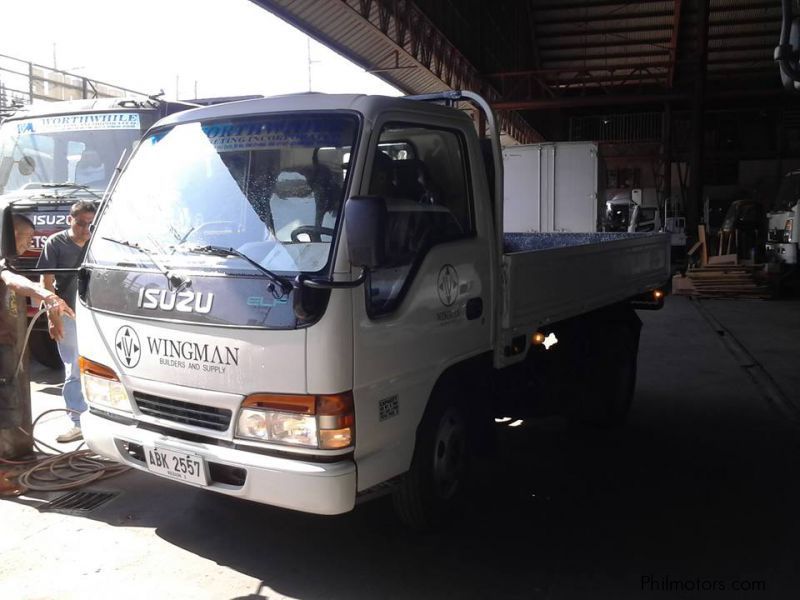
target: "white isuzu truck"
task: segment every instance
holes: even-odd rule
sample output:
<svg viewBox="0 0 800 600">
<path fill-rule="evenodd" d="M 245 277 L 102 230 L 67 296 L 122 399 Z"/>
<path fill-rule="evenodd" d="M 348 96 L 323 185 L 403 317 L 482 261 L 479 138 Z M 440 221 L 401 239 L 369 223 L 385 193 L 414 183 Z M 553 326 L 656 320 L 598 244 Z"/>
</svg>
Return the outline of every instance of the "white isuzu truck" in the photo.
<svg viewBox="0 0 800 600">
<path fill-rule="evenodd" d="M 494 429 L 493 417 L 560 413 L 582 421 L 608 426 L 623 421 L 633 396 L 640 323 L 633 306 L 659 307 L 670 272 L 668 236 L 660 233 L 503 234 L 502 159 L 494 117 L 483 99 L 466 91 L 402 98 L 314 94 L 245 101 L 187 111 L 163 119 L 148 132 L 112 188 L 98 217 L 80 278 L 78 315 L 82 379 L 89 410 L 81 417 L 85 441 L 95 452 L 156 475 L 261 503 L 320 514 L 347 513 L 359 500 L 389 492 L 403 520 L 419 528 L 433 525 L 459 502 L 473 449 L 484 448 Z M 469 101 L 485 110 L 493 135 L 487 163 L 472 121 L 457 105 Z"/>
</svg>

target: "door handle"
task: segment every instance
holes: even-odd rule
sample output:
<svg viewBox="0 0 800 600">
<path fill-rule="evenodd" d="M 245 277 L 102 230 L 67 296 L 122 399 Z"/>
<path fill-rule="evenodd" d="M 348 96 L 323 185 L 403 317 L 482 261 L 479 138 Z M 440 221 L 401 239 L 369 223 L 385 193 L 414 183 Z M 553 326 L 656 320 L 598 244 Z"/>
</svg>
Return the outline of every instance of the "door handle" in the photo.
<svg viewBox="0 0 800 600">
<path fill-rule="evenodd" d="M 474 320 L 482 316 L 483 308 L 483 302 L 481 297 L 469 299 L 466 304 L 466 316 L 467 320 Z"/>
</svg>

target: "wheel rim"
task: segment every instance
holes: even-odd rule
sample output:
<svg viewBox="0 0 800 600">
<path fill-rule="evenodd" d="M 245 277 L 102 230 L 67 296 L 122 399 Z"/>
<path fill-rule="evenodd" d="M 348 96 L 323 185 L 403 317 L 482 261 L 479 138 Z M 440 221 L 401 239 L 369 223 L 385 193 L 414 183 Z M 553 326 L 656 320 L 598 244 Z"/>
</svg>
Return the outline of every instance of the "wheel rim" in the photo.
<svg viewBox="0 0 800 600">
<path fill-rule="evenodd" d="M 433 471 L 433 482 L 436 495 L 442 499 L 451 499 L 457 492 L 466 469 L 466 447 L 467 441 L 465 424 L 460 412 L 451 407 L 444 414 L 440 420 L 434 444 Z"/>
</svg>

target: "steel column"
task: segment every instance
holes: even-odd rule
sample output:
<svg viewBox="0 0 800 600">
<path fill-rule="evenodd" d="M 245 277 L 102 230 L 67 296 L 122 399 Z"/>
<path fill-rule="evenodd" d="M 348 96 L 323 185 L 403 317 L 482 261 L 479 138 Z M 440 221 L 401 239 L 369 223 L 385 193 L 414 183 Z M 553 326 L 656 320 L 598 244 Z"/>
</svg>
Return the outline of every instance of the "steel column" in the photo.
<svg viewBox="0 0 800 600">
<path fill-rule="evenodd" d="M 691 112 L 692 134 L 690 169 L 690 184 L 688 202 L 686 209 L 686 222 L 689 235 L 696 236 L 703 199 L 702 197 L 703 187 L 704 113 L 707 61 L 709 10 L 710 0 L 696 0 L 697 34 L 695 87 L 692 95 Z"/>
</svg>

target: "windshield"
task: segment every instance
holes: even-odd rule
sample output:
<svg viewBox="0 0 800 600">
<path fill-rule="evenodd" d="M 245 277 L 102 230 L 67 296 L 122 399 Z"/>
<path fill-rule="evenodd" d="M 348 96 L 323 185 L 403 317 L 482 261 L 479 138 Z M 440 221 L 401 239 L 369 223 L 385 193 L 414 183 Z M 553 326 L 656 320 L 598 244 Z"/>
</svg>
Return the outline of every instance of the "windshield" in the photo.
<svg viewBox="0 0 800 600">
<path fill-rule="evenodd" d="M 40 188 L 44 184 L 72 183 L 100 191 L 105 190 L 123 150 L 131 148 L 141 135 L 140 114 L 126 112 L 122 113 L 85 113 L 6 121 L 0 128 L 0 193 Z"/>
<path fill-rule="evenodd" d="M 112 238 L 145 248 L 171 269 L 178 267 L 225 269 L 253 271 L 258 269 L 236 253 L 213 255 L 197 251 L 205 247 L 232 248 L 265 268 L 279 272 L 318 272 L 327 265 L 338 216 L 341 210 L 348 167 L 347 159 L 357 131 L 357 121 L 352 117 L 338 115 L 284 116 L 184 124 L 152 134 L 143 141 L 117 184 L 93 237 L 88 260 L 102 266 L 153 266 L 132 248 L 102 238 Z"/>
<path fill-rule="evenodd" d="M 631 208 L 631 200 L 617 195 L 610 200 L 606 202 L 605 229 L 608 231 L 627 231 L 629 223 Z"/>
<path fill-rule="evenodd" d="M 800 173 L 792 173 L 784 177 L 781 183 L 778 193 L 774 210 L 779 211 L 791 211 L 800 198 Z"/>
</svg>

